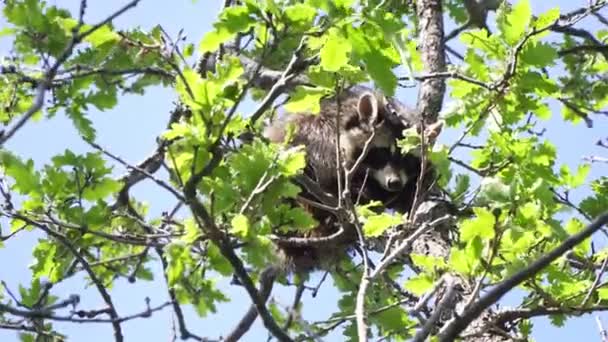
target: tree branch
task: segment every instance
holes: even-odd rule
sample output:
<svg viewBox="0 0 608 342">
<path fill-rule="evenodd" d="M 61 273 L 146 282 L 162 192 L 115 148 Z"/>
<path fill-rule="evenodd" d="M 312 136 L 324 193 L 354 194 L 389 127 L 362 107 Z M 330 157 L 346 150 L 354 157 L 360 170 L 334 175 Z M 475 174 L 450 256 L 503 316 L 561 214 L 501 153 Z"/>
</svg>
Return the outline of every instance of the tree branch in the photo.
<svg viewBox="0 0 608 342">
<path fill-rule="evenodd" d="M 455 318 L 442 329 L 439 336 L 441 341 L 452 341 L 475 319 L 487 308 L 498 301 L 503 295 L 526 280 L 532 277 L 565 253 L 584 240 L 588 238 L 608 222 L 608 211 L 599 216 L 585 228 L 579 232 L 569 237 L 558 246 L 509 278 L 505 280 L 488 292 L 482 297 L 471 305 L 469 309 L 462 313 L 459 317 Z"/>
<path fill-rule="evenodd" d="M 416 2 L 418 21 L 419 39 L 422 63 L 424 72 L 430 74 L 440 73 L 444 72 L 446 67 L 445 62 L 444 30 L 442 4 L 442 0 L 421 0 Z M 445 80 L 442 78 L 431 78 L 423 81 L 420 87 L 418 95 L 417 107 L 426 123 L 435 123 L 442 106 L 445 89 Z"/>
<path fill-rule="evenodd" d="M 258 313 L 256 306 L 252 305 L 234 329 L 224 338 L 224 342 L 236 342 L 249 330 L 257 317 Z M 259 278 L 260 286 L 259 291 L 261 298 L 265 303 L 268 299 L 272 290 L 274 281 L 278 273 L 278 269 L 272 266 L 270 266 L 263 270 Z"/>
<path fill-rule="evenodd" d="M 71 38 L 68 44 L 57 58 L 54 63 L 45 74 L 42 80 L 39 81 L 36 91 L 36 95 L 32 105 L 17 122 L 15 125 L 6 131 L 0 131 L 0 148 L 20 129 L 24 126 L 26 122 L 30 120 L 32 116 L 42 108 L 44 101 L 46 91 L 50 88 L 59 68 L 72 54 L 75 47 L 85 38 L 127 11 L 132 8 L 137 6 L 140 0 L 133 0 L 105 19 L 82 33 L 79 32 L 83 25 L 83 16 L 86 5 L 86 1 L 81 1 L 79 22 L 73 29 Z"/>
</svg>

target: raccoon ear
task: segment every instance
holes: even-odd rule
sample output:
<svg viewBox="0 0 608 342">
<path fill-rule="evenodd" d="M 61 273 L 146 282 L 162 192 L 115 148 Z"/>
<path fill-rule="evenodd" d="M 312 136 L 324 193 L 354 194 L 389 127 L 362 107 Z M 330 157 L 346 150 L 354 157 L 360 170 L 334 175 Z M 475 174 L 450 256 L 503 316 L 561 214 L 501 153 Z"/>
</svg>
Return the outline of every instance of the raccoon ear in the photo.
<svg viewBox="0 0 608 342">
<path fill-rule="evenodd" d="M 378 100 L 374 94 L 367 92 L 360 96 L 357 106 L 358 114 L 361 120 L 365 122 L 371 123 L 376 121 L 378 117 L 378 104 L 379 106 Z"/>
</svg>

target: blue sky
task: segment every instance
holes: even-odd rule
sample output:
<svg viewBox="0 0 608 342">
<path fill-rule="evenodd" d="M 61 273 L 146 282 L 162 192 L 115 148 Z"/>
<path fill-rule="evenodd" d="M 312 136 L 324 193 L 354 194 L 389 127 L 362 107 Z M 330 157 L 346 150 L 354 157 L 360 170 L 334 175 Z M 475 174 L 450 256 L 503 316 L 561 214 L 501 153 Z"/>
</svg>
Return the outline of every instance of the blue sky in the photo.
<svg viewBox="0 0 608 342">
<path fill-rule="evenodd" d="M 171 89 L 154 88 L 148 90 L 144 96 L 124 96 L 116 108 L 105 113 L 91 108 L 89 115 L 98 131 L 98 143 L 134 164 L 154 151 L 156 135 L 163 130 L 176 97 Z M 173 36 L 183 27 L 189 42 L 197 43 L 210 28 L 223 1 L 188 0 L 164 1 L 142 0 L 139 6 L 114 22 L 120 28 L 140 27 L 148 29 L 159 23 Z M 7 144 L 8 148 L 26 158 L 32 158 L 38 167 L 49 161 L 50 157 L 68 148 L 76 152 L 87 152 L 91 149 L 80 140 L 70 121 L 60 114 L 53 119 L 29 123 Z M 582 125 L 574 126 L 560 122 L 559 110 L 553 105 L 553 119 L 543 125 L 549 129 L 545 137 L 558 145 L 560 162 L 573 166 L 578 164 L 583 156 L 603 152 L 593 144 L 608 132 L 608 120 L 598 117 L 595 121 L 596 127 L 591 130 Z M 221 287 L 234 301 L 218 307 L 219 314 L 201 320 L 188 306 L 184 307 L 189 329 L 198 335 L 214 338 L 229 331 L 241 316 L 249 300 L 241 287 L 230 287 L 228 281 L 223 281 Z M 31 260 L 32 247 L 40 235 L 28 232 L 10 240 L 0 252 L 0 279 L 6 281 L 12 290 L 16 291 L 19 284 L 28 284 L 32 275 L 27 267 Z M 153 305 L 163 303 L 167 297 L 160 270 L 156 267 L 155 274 L 160 280 L 152 283 L 140 282 L 132 285 L 120 280 L 111 291 L 121 315 L 141 312 L 145 307 L 144 297 L 150 297 Z M 560 329 L 550 326 L 545 319 L 535 320 L 535 336 L 538 341 L 553 340 L 599 340 L 593 316 L 587 315 L 569 321 L 566 327 Z M 172 317 L 170 309 L 149 317 L 123 324 L 126 340 L 168 341 L 171 335 Z M 327 282 L 314 300 L 306 292 L 303 317 L 311 321 L 326 319 L 332 311 L 337 296 Z M 110 325 L 83 325 L 55 324 L 74 341 L 108 341 L 113 338 Z M 65 299 L 72 293 L 81 294 L 81 308 L 100 308 L 103 304 L 95 290 L 82 290 L 83 278 L 77 278 L 54 288 L 53 294 Z M 145 182 L 134 188 L 133 195 L 150 204 L 151 214 L 156 215 L 174 204 L 171 197 L 151 184 Z M 127 0 L 90 1 L 85 20 L 95 22 L 125 4 Z M 587 3 L 587 1 L 560 0 L 550 1 L 530 0 L 536 14 L 557 6 L 564 12 Z M 242 341 L 264 341 L 267 335 L 258 322 Z M 400 100 L 411 105 L 415 104 L 416 89 L 400 89 L 397 94 Z M 280 303 L 287 305 L 292 301 L 292 290 L 281 289 L 274 294 Z M 48 0 L 47 3 L 73 9 L 77 8 L 80 0 Z M 448 131 L 440 137 L 440 143 L 451 144 L 459 132 Z M 17 341 L 15 332 L 0 330 L 0 341 Z M 10 42 L 0 38 L 0 57 L 10 54 Z M 606 165 L 593 165 L 591 179 L 606 173 Z M 588 19 L 580 24 L 597 30 L 599 24 Z M 251 106 L 243 106 L 242 113 L 251 113 Z M 123 168 L 115 168 L 116 174 L 123 174 Z M 7 24 L 0 17 L 0 28 Z M 3 230 L 6 223 L 0 220 Z M 574 193 L 580 197 L 584 192 Z"/>
</svg>

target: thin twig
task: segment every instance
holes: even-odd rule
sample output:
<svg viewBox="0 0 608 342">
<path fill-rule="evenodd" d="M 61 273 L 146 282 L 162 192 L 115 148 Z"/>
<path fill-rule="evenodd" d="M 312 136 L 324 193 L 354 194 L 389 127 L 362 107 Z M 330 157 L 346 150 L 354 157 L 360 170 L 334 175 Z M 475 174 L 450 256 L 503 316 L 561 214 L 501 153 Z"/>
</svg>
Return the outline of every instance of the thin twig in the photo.
<svg viewBox="0 0 608 342">
<path fill-rule="evenodd" d="M 593 283 L 582 302 L 581 303 L 581 307 L 585 307 L 586 305 L 597 288 L 602 276 L 606 270 L 606 269 L 608 265 L 608 257 L 605 257 L 600 269 Z"/>
<path fill-rule="evenodd" d="M 118 314 L 109 293 L 89 264 L 87 260 L 83 257 L 66 236 L 56 231 L 51 229 L 45 225 L 39 223 L 22 215 L 20 219 L 29 224 L 37 227 L 59 240 L 73 255 L 77 259 L 89 276 L 106 304 L 108 305 L 108 312 L 112 320 L 111 324 L 114 330 L 114 337 L 117 342 L 121 342 L 124 340 Z"/>
<path fill-rule="evenodd" d="M 96 143 L 90 140 L 86 140 L 89 145 L 98 150 L 107 156 L 118 162 L 129 169 L 135 170 L 140 173 L 144 175 L 151 180 L 161 187 L 165 189 L 175 196 L 179 201 L 185 201 L 185 198 L 172 187 L 164 181 L 157 178 L 152 174 L 145 170 L 137 166 L 130 164 L 119 157 L 113 154 Z"/>
<path fill-rule="evenodd" d="M 60 67 L 72 54 L 75 47 L 85 38 L 99 29 L 138 4 L 140 0 L 133 0 L 105 19 L 82 33 L 78 33 L 84 24 L 82 20 L 84 13 L 84 9 L 86 6 L 86 1 L 82 0 L 79 13 L 80 15 L 78 24 L 73 28 L 72 37 L 67 45 L 54 63 L 45 74 L 42 80 L 40 80 L 36 89 L 36 95 L 32 105 L 22 116 L 15 125 L 6 131 L 0 131 L 0 148 L 20 129 L 24 126 L 26 122 L 30 120 L 33 115 L 41 109 L 44 103 L 45 94 L 51 85 Z"/>
</svg>

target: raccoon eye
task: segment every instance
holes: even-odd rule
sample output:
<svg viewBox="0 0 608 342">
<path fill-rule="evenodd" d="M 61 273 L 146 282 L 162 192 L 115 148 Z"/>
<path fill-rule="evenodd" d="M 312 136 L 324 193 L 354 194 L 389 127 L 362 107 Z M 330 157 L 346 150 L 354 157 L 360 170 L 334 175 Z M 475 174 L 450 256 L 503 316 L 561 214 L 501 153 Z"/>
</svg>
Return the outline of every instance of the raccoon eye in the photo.
<svg viewBox="0 0 608 342">
<path fill-rule="evenodd" d="M 344 129 L 346 130 L 350 130 L 354 128 L 359 125 L 359 121 L 357 117 L 358 116 L 352 115 L 354 116 L 348 116 L 350 117 L 346 118 L 346 121 L 344 125 Z"/>
<path fill-rule="evenodd" d="M 401 158 L 401 164 L 404 169 L 409 171 L 410 173 L 414 173 L 419 172 L 420 166 L 420 158 L 408 153 Z"/>
<path fill-rule="evenodd" d="M 390 160 L 391 154 L 389 148 L 372 148 L 368 153 L 365 159 L 365 164 L 370 167 L 374 169 L 379 169 L 385 166 Z"/>
</svg>

